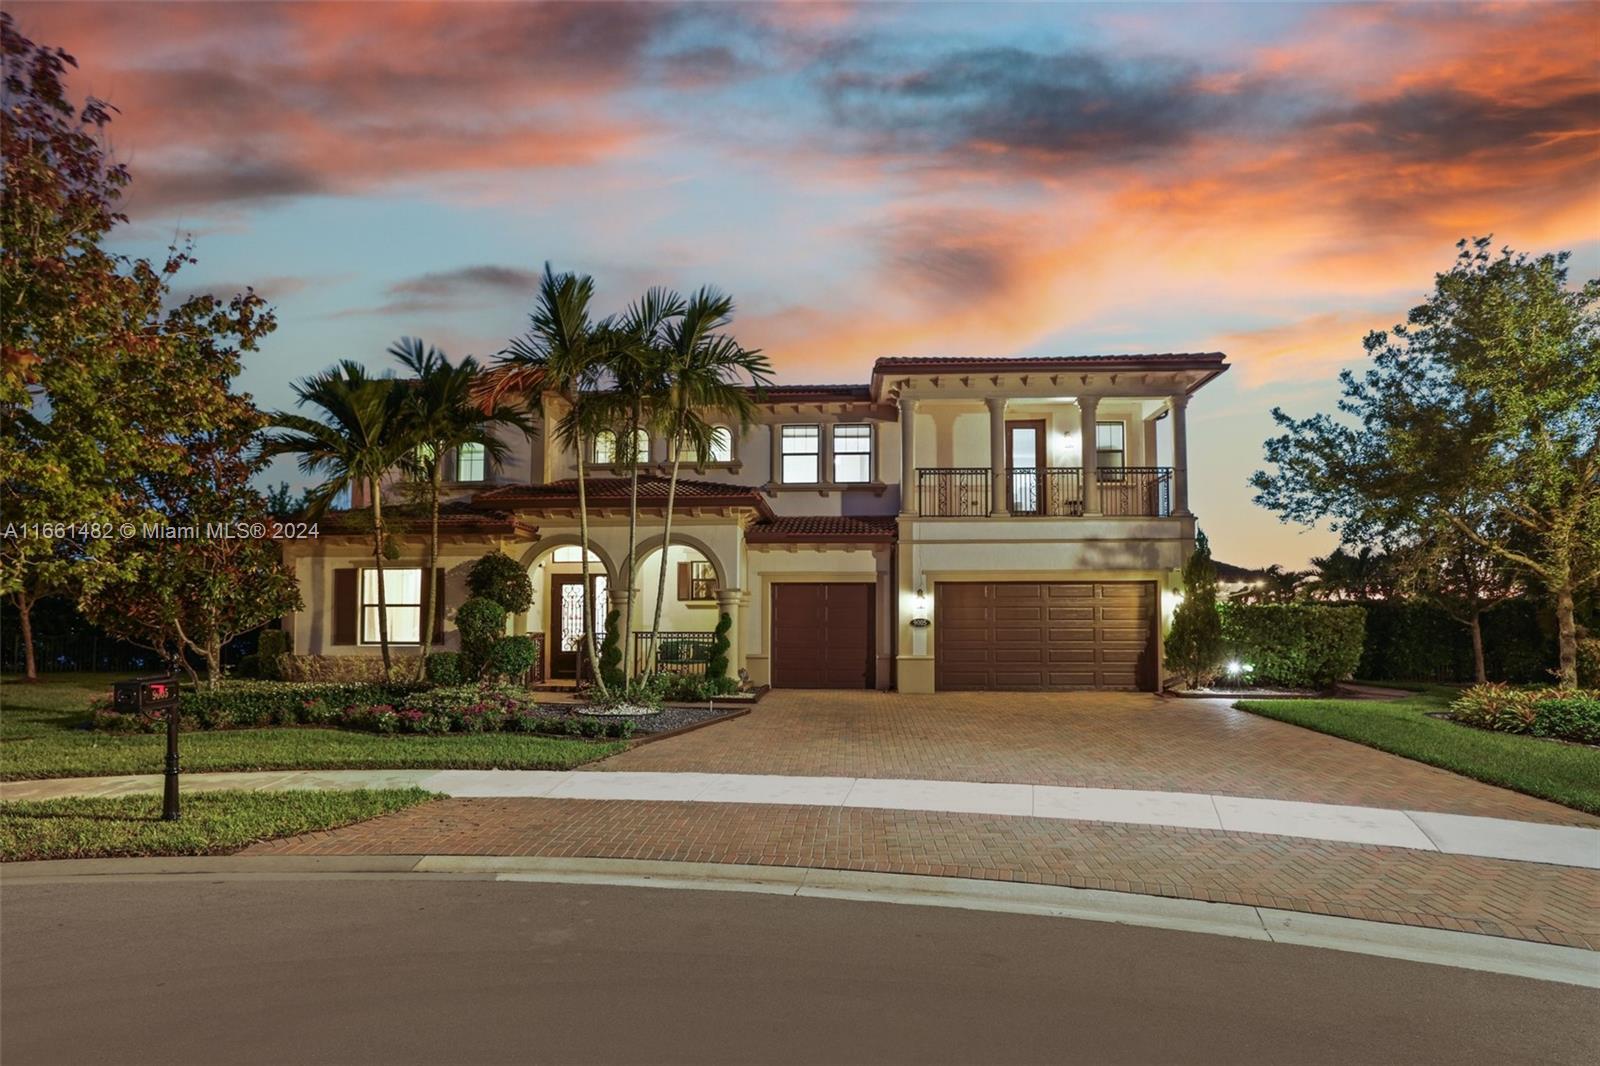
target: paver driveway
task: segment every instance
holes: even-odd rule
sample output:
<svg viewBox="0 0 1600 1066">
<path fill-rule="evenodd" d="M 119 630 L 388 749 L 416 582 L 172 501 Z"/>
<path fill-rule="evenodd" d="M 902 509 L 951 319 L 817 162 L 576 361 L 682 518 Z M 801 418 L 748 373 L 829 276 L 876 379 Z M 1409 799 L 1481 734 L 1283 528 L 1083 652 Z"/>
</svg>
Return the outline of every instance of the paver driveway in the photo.
<svg viewBox="0 0 1600 1066">
<path fill-rule="evenodd" d="M 591 768 L 606 770 L 702 772 L 980 781 L 1208 793 L 1470 814 L 1519 820 L 1596 826 L 1600 819 L 1333 737 L 1232 709 L 1226 701 L 1166 700 L 1142 693 L 959 693 L 913 696 L 893 693 L 773 691 L 745 717 L 633 749 Z"/>
</svg>

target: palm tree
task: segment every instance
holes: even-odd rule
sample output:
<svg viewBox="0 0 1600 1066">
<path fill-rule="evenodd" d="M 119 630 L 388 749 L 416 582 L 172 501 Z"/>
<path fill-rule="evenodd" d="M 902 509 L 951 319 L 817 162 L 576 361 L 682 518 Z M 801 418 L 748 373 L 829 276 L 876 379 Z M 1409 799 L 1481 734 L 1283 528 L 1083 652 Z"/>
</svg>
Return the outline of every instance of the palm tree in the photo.
<svg viewBox="0 0 1600 1066">
<path fill-rule="evenodd" d="M 660 421 L 672 461 L 665 509 L 661 561 L 649 646 L 652 658 L 656 655 L 665 595 L 675 496 L 684 446 L 692 446 L 701 457 L 710 454 L 715 426 L 706 420 L 705 414 L 731 419 L 741 431 L 753 421 L 755 407 L 750 393 L 742 386 L 745 376 L 758 388 L 770 383 L 772 367 L 761 351 L 744 349 L 730 336 L 719 331 L 732 319 L 733 298 L 711 287 L 702 287 L 684 306 L 683 313 L 666 326 L 664 351 L 667 398 Z"/>
<path fill-rule="evenodd" d="M 624 427 L 624 443 L 619 444 L 618 458 L 627 464 L 630 480 L 629 521 L 624 571 L 627 582 L 629 610 L 621 620 L 622 630 L 623 677 L 634 678 L 632 615 L 632 597 L 638 522 L 638 493 L 640 468 L 650 457 L 639 454 L 638 437 L 641 431 L 658 423 L 665 396 L 665 335 L 670 325 L 684 313 L 682 297 L 663 288 L 652 287 L 618 320 L 606 320 L 603 331 L 609 341 L 605 368 L 611 387 L 599 400 L 600 405 L 614 414 L 613 420 Z"/>
<path fill-rule="evenodd" d="M 546 390 L 558 392 L 570 407 L 555 429 L 558 442 L 576 455 L 584 613 L 584 642 L 596 686 L 603 695 L 607 692 L 594 639 L 594 605 L 590 591 L 589 538 L 585 468 L 588 442 L 597 428 L 599 411 L 592 402 L 592 394 L 603 375 L 609 347 L 602 325 L 592 321 L 589 308 L 595 286 L 592 277 L 570 273 L 556 274 L 547 262 L 534 309 L 529 316 L 530 328 L 523 337 L 513 339 L 499 357 L 480 396 L 487 406 L 512 390 L 527 395 L 531 407 Z"/>
<path fill-rule="evenodd" d="M 486 463 L 501 463 L 510 453 L 510 447 L 495 432 L 502 427 L 516 428 L 531 436 L 536 431 L 527 416 L 513 407 L 495 402 L 485 407 L 474 401 L 473 393 L 480 376 L 480 365 L 470 355 L 453 367 L 441 351 L 416 338 L 404 337 L 387 349 L 415 378 L 405 384 L 407 434 L 413 449 L 401 459 L 401 465 L 421 488 L 430 513 L 430 530 L 423 570 L 424 582 L 434 582 L 439 554 L 439 522 L 444 465 L 447 455 L 469 444 L 483 447 Z M 418 669 L 419 681 L 425 674 L 430 649 L 438 598 L 431 591 L 424 598 Z"/>
<path fill-rule="evenodd" d="M 379 642 L 386 677 L 391 667 L 383 570 L 385 535 L 382 507 L 382 481 L 412 445 L 406 433 L 405 395 L 392 376 L 373 377 L 357 362 L 345 359 L 332 368 L 294 385 L 298 406 L 318 408 L 321 418 L 279 411 L 270 420 L 279 431 L 266 435 L 262 451 L 267 456 L 295 454 L 302 472 L 323 476 L 323 481 L 308 495 L 308 515 L 319 516 L 340 493 L 363 482 L 371 487 L 373 552 L 377 581 Z"/>
</svg>

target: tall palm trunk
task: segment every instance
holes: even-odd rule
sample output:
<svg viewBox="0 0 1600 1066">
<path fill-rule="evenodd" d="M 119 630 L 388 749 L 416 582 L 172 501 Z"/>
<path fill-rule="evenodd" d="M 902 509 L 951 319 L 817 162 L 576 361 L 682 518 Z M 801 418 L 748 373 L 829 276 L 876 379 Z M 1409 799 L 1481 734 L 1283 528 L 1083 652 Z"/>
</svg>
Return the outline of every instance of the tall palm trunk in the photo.
<svg viewBox="0 0 1600 1066">
<path fill-rule="evenodd" d="M 668 445 L 673 448 L 673 460 L 670 473 L 662 540 L 661 561 L 658 573 L 658 586 L 649 644 L 650 666 L 658 659 L 659 635 L 667 582 L 667 568 L 669 564 L 672 526 L 676 484 L 678 480 L 681 460 L 679 444 L 675 437 Z"/>
<path fill-rule="evenodd" d="M 374 556 L 377 584 L 379 639 L 385 679 L 390 677 L 392 667 L 388 633 L 385 583 L 383 566 L 384 536 L 381 503 L 381 490 L 377 477 L 369 480 L 373 498 Z M 358 634 L 360 624 L 358 619 Z"/>
<path fill-rule="evenodd" d="M 589 531 L 586 492 L 585 442 L 582 432 L 578 430 L 574 433 L 578 490 L 581 558 L 581 574 L 583 585 L 584 641 L 595 685 L 603 696 L 609 692 L 600 667 L 600 662 L 594 638 L 595 605 L 593 601 L 589 562 Z M 556 637 L 560 638 L 559 621 L 556 626 Z M 554 649 L 545 649 L 547 656 L 554 654 Z M 559 605 L 552 604 L 552 609 L 559 612 Z"/>
<path fill-rule="evenodd" d="M 642 457 L 637 452 L 637 434 L 640 427 L 641 413 L 639 401 L 636 394 L 632 415 L 632 423 L 629 428 L 631 454 L 629 520 L 625 569 L 626 584 L 623 600 L 627 609 L 622 622 L 623 677 L 631 682 L 635 676 L 632 631 L 633 600 L 635 565 L 635 554 L 638 519 L 638 486 L 641 457 L 648 462 L 648 456 Z"/>
<path fill-rule="evenodd" d="M 421 681 L 426 679 L 427 660 L 431 650 L 431 636 L 434 629 L 435 612 L 440 609 L 437 602 L 438 583 L 435 576 L 439 551 L 439 524 L 442 471 L 440 462 L 436 456 L 430 478 L 430 535 L 423 575 L 423 600 L 425 604 L 420 637 L 420 653 L 417 678 Z"/>
</svg>

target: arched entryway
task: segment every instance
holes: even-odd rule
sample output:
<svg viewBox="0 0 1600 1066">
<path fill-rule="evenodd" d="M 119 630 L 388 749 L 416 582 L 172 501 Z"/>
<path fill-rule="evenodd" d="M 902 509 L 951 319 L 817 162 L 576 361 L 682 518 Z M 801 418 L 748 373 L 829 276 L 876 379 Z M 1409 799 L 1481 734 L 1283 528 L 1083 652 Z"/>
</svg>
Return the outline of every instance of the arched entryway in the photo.
<svg viewBox="0 0 1600 1066">
<path fill-rule="evenodd" d="M 703 673 L 720 611 L 718 595 L 721 586 L 721 572 L 714 557 L 695 543 L 675 539 L 664 552 L 657 536 L 653 544 L 640 552 L 632 624 L 634 635 L 634 659 L 641 671 L 651 668 L 677 673 Z M 651 640 L 659 594 L 661 609 L 659 640 Z M 663 566 L 666 580 L 661 584 Z"/>
<path fill-rule="evenodd" d="M 544 656 L 543 680 L 556 683 L 575 683 L 590 670 L 581 652 L 589 604 L 592 600 L 596 648 L 603 639 L 605 620 L 611 606 L 611 575 L 615 572 L 603 554 L 590 547 L 587 586 L 583 572 L 584 549 L 574 540 L 555 538 L 536 544 L 524 557 L 533 591 L 533 601 L 518 626 L 522 632 L 543 634 Z"/>
</svg>

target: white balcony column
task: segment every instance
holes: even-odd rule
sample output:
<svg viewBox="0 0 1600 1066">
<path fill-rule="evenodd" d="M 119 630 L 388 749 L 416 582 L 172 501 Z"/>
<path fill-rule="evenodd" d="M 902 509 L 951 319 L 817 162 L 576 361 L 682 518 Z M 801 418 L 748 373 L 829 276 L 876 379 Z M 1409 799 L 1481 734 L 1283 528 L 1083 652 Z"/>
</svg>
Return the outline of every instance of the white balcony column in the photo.
<svg viewBox="0 0 1600 1066">
<path fill-rule="evenodd" d="M 901 394 L 898 403 L 901 443 L 900 514 L 916 514 L 917 484 L 915 418 L 916 412 L 916 399 Z"/>
<path fill-rule="evenodd" d="M 1089 517 L 1103 514 L 1098 482 L 1096 442 L 1096 420 L 1100 398 L 1093 396 L 1081 396 L 1076 400 L 1080 415 L 1080 434 L 1082 454 L 1081 462 L 1084 499 L 1084 514 Z"/>
<path fill-rule="evenodd" d="M 1003 397 L 988 397 L 986 401 L 989 414 L 990 459 L 992 491 L 990 513 L 994 515 L 1006 515 L 1010 514 L 1008 503 L 1005 428 L 1007 399 Z M 1041 440 L 1038 444 L 1042 451 L 1046 443 Z"/>
<path fill-rule="evenodd" d="M 1186 392 L 1169 397 L 1169 408 L 1171 412 L 1173 476 L 1171 505 L 1174 516 L 1191 516 L 1188 500 L 1187 468 L 1186 409 L 1189 397 Z"/>
</svg>

